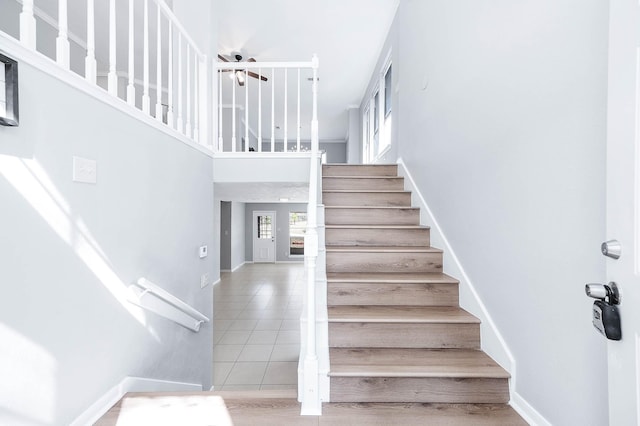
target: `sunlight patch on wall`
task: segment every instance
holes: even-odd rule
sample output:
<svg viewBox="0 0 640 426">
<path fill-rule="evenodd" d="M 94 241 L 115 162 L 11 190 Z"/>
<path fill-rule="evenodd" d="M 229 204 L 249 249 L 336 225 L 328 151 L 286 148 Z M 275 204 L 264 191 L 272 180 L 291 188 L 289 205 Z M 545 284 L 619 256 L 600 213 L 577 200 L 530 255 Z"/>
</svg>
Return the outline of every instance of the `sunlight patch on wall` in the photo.
<svg viewBox="0 0 640 426">
<path fill-rule="evenodd" d="M 55 358 L 43 348 L 4 324 L 0 323 L 0 340 L 2 347 L 0 354 L 0 377 L 4 385 L 0 386 L 0 424 L 50 424 L 54 421 L 56 400 L 56 382 L 55 378 L 57 367 Z"/>
<path fill-rule="evenodd" d="M 145 313 L 138 307 L 128 302 L 130 295 L 126 285 L 110 266 L 107 258 L 81 218 L 74 218 L 68 203 L 53 183 L 46 172 L 36 160 L 30 159 L 22 159 L 10 156 L 0 155 L 0 173 L 32 207 L 61 239 L 70 246 L 77 256 L 131 316 L 135 318 L 141 325 L 146 326 Z"/>
</svg>

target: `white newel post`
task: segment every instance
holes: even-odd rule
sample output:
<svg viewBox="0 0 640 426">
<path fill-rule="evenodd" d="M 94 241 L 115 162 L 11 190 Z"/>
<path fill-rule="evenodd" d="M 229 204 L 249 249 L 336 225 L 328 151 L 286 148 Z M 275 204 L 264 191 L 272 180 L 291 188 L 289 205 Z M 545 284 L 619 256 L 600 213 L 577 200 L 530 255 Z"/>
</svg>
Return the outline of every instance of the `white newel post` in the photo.
<svg viewBox="0 0 640 426">
<path fill-rule="evenodd" d="M 36 22 L 34 14 L 34 0 L 23 0 L 23 7 L 20 16 L 20 40 L 25 46 L 33 50 L 36 50 Z"/>
<path fill-rule="evenodd" d="M 59 32 L 56 41 L 56 59 L 59 65 L 68 70 L 70 66 L 70 44 L 68 38 L 68 13 L 67 0 L 59 0 L 58 7 Z"/>
<path fill-rule="evenodd" d="M 223 76 L 222 72 L 218 70 L 216 74 L 218 81 L 218 130 L 217 128 L 218 134 L 218 152 L 224 152 L 223 139 L 223 121 L 222 98 L 223 95 L 222 90 L 222 76 Z"/>
<path fill-rule="evenodd" d="M 174 122 L 174 105 L 173 82 L 173 23 L 169 20 L 168 37 L 168 92 L 167 123 L 170 127 L 175 129 Z"/>
<path fill-rule="evenodd" d="M 143 83 L 142 106 L 143 113 L 150 114 L 150 106 L 149 83 L 149 15 L 148 0 L 144 0 L 143 25 Z"/>
<path fill-rule="evenodd" d="M 317 113 L 317 75 L 319 63 L 318 58 L 314 55 L 312 62 L 313 72 L 313 81 L 312 85 L 313 97 L 313 107 L 311 127 L 311 153 L 309 199 L 307 214 L 308 222 L 304 240 L 306 272 L 307 276 L 307 319 L 306 353 L 303 363 L 303 389 L 301 415 L 320 415 L 322 411 L 319 384 L 319 365 L 316 344 L 316 303 L 315 299 L 316 265 L 319 249 L 319 243 L 317 227 L 318 192 L 318 150 L 319 140 Z"/>
</svg>

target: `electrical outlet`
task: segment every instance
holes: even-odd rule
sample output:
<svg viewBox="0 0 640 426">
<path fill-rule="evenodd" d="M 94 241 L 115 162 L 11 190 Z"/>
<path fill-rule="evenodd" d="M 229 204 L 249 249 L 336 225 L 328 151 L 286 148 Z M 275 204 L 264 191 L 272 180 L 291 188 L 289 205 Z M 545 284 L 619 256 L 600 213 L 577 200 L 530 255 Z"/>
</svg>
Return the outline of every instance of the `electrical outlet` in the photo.
<svg viewBox="0 0 640 426">
<path fill-rule="evenodd" d="M 209 273 L 205 273 L 201 275 L 201 279 L 200 283 L 201 287 L 202 288 L 206 287 L 209 283 L 210 276 Z"/>
</svg>

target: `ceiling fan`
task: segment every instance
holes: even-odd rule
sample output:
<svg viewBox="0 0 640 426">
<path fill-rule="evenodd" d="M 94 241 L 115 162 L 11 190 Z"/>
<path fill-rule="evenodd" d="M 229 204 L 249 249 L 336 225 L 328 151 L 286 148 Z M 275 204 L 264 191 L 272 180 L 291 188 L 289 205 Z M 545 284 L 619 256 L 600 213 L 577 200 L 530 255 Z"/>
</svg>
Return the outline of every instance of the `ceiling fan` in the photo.
<svg viewBox="0 0 640 426">
<path fill-rule="evenodd" d="M 237 81 L 240 86 L 244 86 L 245 82 L 245 70 L 243 69 L 221 69 L 220 72 L 233 72 Z M 268 81 L 268 79 L 263 76 L 251 71 L 247 71 L 246 75 L 258 79 L 262 81 Z M 219 60 L 223 62 L 234 62 L 234 61 L 228 59 L 219 53 L 218 56 Z M 243 62 L 243 56 L 239 54 L 234 54 L 235 61 L 236 62 Z M 256 62 L 255 58 L 250 58 L 245 62 Z"/>
</svg>

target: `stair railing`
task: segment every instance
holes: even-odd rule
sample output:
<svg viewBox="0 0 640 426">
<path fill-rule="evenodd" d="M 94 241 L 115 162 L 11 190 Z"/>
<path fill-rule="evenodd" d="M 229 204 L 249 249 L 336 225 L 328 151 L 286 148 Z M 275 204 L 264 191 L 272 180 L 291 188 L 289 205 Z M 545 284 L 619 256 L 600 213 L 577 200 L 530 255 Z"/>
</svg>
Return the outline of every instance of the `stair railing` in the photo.
<svg viewBox="0 0 640 426">
<path fill-rule="evenodd" d="M 123 2 L 86 0 L 87 8 L 86 22 L 72 23 L 75 28 L 81 25 L 86 28 L 86 39 L 82 39 L 69 31 L 69 17 L 67 0 L 58 0 L 58 17 L 54 18 L 34 5 L 34 0 L 22 0 L 22 10 L 19 17 L 20 27 L 20 41 L 28 50 L 37 51 L 36 39 L 45 35 L 36 34 L 36 16 L 57 30 L 53 59 L 64 69 L 82 75 L 91 85 L 103 87 L 109 95 L 118 98 L 194 142 L 209 146 L 208 138 L 207 99 L 200 94 L 209 93 L 207 87 L 207 60 L 164 0 L 128 0 L 126 11 L 116 9 Z M 85 51 L 84 66 L 81 61 L 71 61 L 71 43 Z M 108 22 L 106 34 L 97 32 L 95 24 L 96 15 Z M 126 17 L 128 31 L 124 34 L 117 34 L 117 18 Z M 107 51 L 100 51 L 96 46 L 96 37 L 109 41 Z M 117 62 L 118 50 L 125 48 L 128 58 L 126 64 Z M 141 51 L 143 57 L 138 61 Z"/>
<path fill-rule="evenodd" d="M 308 62 L 226 62 L 220 61 L 216 63 L 218 78 L 218 127 L 217 152 L 312 152 L 312 111 L 308 107 L 313 101 L 313 87 L 310 91 L 302 86 L 308 82 L 312 85 L 317 81 L 317 56 Z"/>
<path fill-rule="evenodd" d="M 306 343 L 302 361 L 303 371 L 302 377 L 301 414 L 306 415 L 321 415 L 321 398 L 319 376 L 319 361 L 316 344 L 317 327 L 316 302 L 316 270 L 319 247 L 317 217 L 319 194 L 319 166 L 320 162 L 318 120 L 317 115 L 318 71 L 319 61 L 315 55 L 312 62 L 313 75 L 312 90 L 313 104 L 311 126 L 311 155 L 309 189 L 309 199 L 307 211 L 307 226 L 304 239 L 304 253 L 307 283 L 306 294 Z"/>
<path fill-rule="evenodd" d="M 129 286 L 130 297 L 129 302 L 155 313 L 163 317 L 171 320 L 195 332 L 198 332 L 202 324 L 210 321 L 208 317 L 195 309 L 185 302 L 173 295 L 156 284 L 143 277 L 137 280 L 135 284 Z"/>
</svg>

